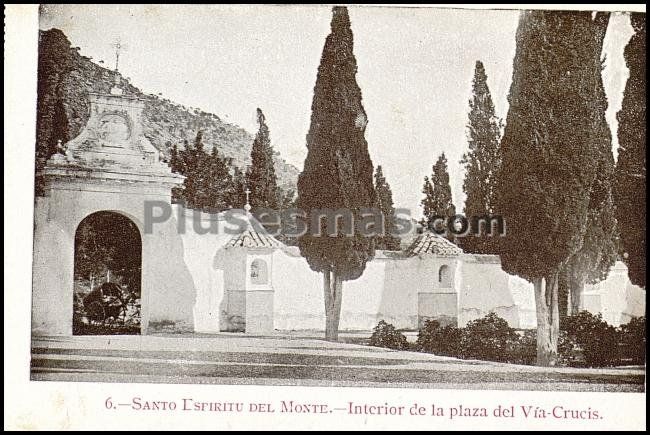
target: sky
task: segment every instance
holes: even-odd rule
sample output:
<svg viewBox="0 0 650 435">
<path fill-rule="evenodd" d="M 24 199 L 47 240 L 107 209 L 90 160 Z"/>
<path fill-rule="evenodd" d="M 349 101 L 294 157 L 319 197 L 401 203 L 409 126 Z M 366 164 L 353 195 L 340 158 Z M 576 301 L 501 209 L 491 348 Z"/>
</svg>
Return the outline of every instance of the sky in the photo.
<svg viewBox="0 0 650 435">
<path fill-rule="evenodd" d="M 119 71 L 145 93 L 157 94 L 181 104 L 217 114 L 225 121 L 241 126 L 253 134 L 257 131 L 256 107 L 263 109 L 270 130 L 272 145 L 290 163 L 301 169 L 307 153 L 305 137 L 309 127 L 314 84 L 324 42 L 330 30 L 331 8 L 322 6 L 128 5 L 51 5 L 43 8 L 40 20 L 40 29 L 60 28 L 82 54 L 113 69 L 115 63 L 114 42 L 118 40 L 126 47 L 120 55 Z M 420 218 L 423 178 L 429 174 L 439 154 L 444 152 L 448 160 L 453 199 L 459 211 L 464 200 L 462 185 L 464 173 L 459 161 L 467 148 L 467 114 L 475 63 L 478 59 L 484 63 L 497 115 L 506 119 L 519 12 L 515 10 L 491 10 L 350 6 L 349 12 L 354 39 L 354 52 L 358 65 L 357 79 L 368 118 L 366 137 L 374 166 L 381 165 L 393 192 L 395 206 L 409 209 L 413 217 Z M 613 13 L 604 42 L 605 66 L 603 78 L 609 103 L 607 118 L 613 133 L 613 150 L 617 148 L 615 113 L 619 110 L 628 73 L 623 57 L 623 49 L 633 32 L 626 14 Z"/>
</svg>

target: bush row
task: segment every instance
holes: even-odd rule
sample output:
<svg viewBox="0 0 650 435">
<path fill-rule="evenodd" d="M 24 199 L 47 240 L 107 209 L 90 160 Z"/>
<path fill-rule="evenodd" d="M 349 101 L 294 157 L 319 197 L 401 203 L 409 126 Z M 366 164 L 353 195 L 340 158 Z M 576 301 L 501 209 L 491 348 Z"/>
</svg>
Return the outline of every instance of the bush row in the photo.
<svg viewBox="0 0 650 435">
<path fill-rule="evenodd" d="M 409 343 L 404 335 L 393 326 L 382 320 L 374 329 L 369 344 L 374 346 L 400 350 L 411 350 L 467 359 L 474 359 L 532 365 L 536 360 L 536 330 L 518 331 L 510 327 L 506 320 L 491 312 L 484 317 L 472 321 L 462 328 L 451 326 L 442 326 L 435 320 L 426 321 L 415 343 Z M 595 315 L 585 311 L 566 318 L 562 323 L 558 345 L 558 359 L 560 365 L 596 367 L 639 364 L 645 363 L 645 317 L 634 318 L 628 323 L 616 328 L 605 322 L 600 314 Z"/>
</svg>

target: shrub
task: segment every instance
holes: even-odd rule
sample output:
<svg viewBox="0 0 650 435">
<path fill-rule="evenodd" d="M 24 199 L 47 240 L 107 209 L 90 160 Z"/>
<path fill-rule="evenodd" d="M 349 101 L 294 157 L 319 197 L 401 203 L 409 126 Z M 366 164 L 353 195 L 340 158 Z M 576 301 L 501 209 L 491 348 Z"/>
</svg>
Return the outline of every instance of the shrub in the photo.
<svg viewBox="0 0 650 435">
<path fill-rule="evenodd" d="M 587 311 L 583 311 L 575 315 L 568 317 L 564 325 L 569 342 L 574 341 L 581 351 L 586 365 L 592 367 L 609 366 L 618 364 L 620 358 L 619 353 L 619 332 L 612 326 L 603 320 L 600 313 L 595 315 Z M 573 346 L 566 344 L 569 348 Z M 563 352 L 568 352 L 564 348 Z"/>
<path fill-rule="evenodd" d="M 375 328 L 369 342 L 370 346 L 389 348 L 389 349 L 404 350 L 409 348 L 408 342 L 405 336 L 401 332 L 397 331 L 393 325 L 387 323 L 382 319 Z"/>
<path fill-rule="evenodd" d="M 471 321 L 466 326 L 462 335 L 461 346 L 461 356 L 467 358 L 471 358 L 494 361 L 509 362 L 512 358 L 510 354 L 514 346 L 516 346 L 519 337 L 515 330 L 509 326 L 506 320 L 498 316 L 495 313 L 491 312 L 482 318 Z"/>
<path fill-rule="evenodd" d="M 585 364 L 584 357 L 581 346 L 577 342 L 575 335 L 568 334 L 566 330 L 563 329 L 559 331 L 558 344 L 558 353 L 557 366 L 584 366 Z M 563 322 L 567 319 L 566 317 Z"/>
<path fill-rule="evenodd" d="M 529 330 L 521 331 L 517 341 L 512 342 L 512 347 L 509 352 L 510 356 L 509 362 L 514 363 L 528 365 L 535 365 L 537 358 L 537 332 L 534 328 Z M 574 366 L 583 364 L 583 358 L 581 350 L 574 337 L 569 336 L 565 331 L 560 331 L 558 339 L 558 357 L 557 366 Z"/>
<path fill-rule="evenodd" d="M 621 325 L 620 329 L 621 351 L 621 362 L 632 364 L 644 364 L 646 359 L 646 325 L 645 316 L 632 318 L 627 324 Z"/>
<path fill-rule="evenodd" d="M 441 355 L 458 357 L 460 353 L 460 347 L 462 336 L 462 329 L 449 325 L 441 328 L 439 322 L 435 320 L 427 320 L 422 329 L 419 330 L 416 346 L 419 351 Z"/>
<path fill-rule="evenodd" d="M 537 353 L 536 336 L 538 331 L 534 330 L 526 330 L 520 332 L 517 339 L 509 343 L 510 345 L 509 353 L 510 355 L 509 362 L 518 364 L 533 365 L 536 363 Z"/>
<path fill-rule="evenodd" d="M 537 350 L 536 341 L 536 330 L 516 331 L 508 325 L 507 321 L 491 312 L 485 317 L 471 321 L 463 329 L 451 326 L 441 327 L 439 321 L 427 320 L 419 332 L 416 346 L 419 351 L 441 355 L 531 365 L 536 363 Z M 600 367 L 622 364 L 644 364 L 646 339 L 645 317 L 634 318 L 618 329 L 604 321 L 601 314 L 594 315 L 584 311 L 564 319 L 558 339 L 558 365 Z M 377 342 L 379 336 L 401 335 L 390 325 L 384 324 L 383 330 L 381 321 L 370 342 Z M 392 346 L 378 344 L 373 344 L 388 347 Z"/>
</svg>

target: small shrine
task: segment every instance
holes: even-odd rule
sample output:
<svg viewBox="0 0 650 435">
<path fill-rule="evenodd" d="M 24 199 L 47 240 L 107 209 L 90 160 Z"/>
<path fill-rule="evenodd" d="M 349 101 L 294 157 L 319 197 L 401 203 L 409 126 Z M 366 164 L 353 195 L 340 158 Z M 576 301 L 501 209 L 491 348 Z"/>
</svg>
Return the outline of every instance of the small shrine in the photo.
<svg viewBox="0 0 650 435">
<path fill-rule="evenodd" d="M 250 212 L 251 207 L 248 201 L 249 190 L 246 190 L 247 202 L 244 208 L 247 215 L 247 225 L 244 231 L 232 237 L 225 246 L 227 252 L 224 278 L 226 303 L 227 330 L 244 332 L 254 334 L 267 334 L 274 331 L 274 292 L 272 272 L 273 268 L 273 253 L 284 245 L 267 233 L 261 224 L 253 218 Z"/>
</svg>

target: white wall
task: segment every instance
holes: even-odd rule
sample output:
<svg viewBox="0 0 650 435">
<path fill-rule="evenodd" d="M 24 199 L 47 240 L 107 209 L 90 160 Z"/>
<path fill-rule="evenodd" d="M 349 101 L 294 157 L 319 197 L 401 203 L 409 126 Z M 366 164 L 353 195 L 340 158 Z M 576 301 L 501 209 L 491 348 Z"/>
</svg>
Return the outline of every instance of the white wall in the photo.
<svg viewBox="0 0 650 435">
<path fill-rule="evenodd" d="M 155 225 L 153 234 L 143 234 L 143 192 L 120 187 L 121 193 L 68 188 L 51 191 L 51 198 L 37 198 L 35 209 L 35 231 L 33 277 L 33 330 L 35 334 L 70 334 L 72 321 L 74 237 L 79 222 L 93 212 L 103 210 L 120 212 L 131 218 L 140 229 L 143 243 L 142 268 L 142 319 L 145 332 L 149 321 L 173 321 L 178 329 L 212 333 L 223 330 L 226 287 L 239 288 L 247 279 L 246 265 L 253 257 L 239 261 L 224 246 L 234 235 L 226 233 L 222 216 L 199 214 L 199 220 L 207 227 L 209 221 L 217 219 L 217 231 L 198 235 L 193 228 L 193 210 L 179 214 L 179 206 L 173 206 L 172 218 L 162 224 Z M 362 276 L 358 280 L 344 282 L 340 329 L 369 331 L 382 319 L 399 328 L 416 329 L 418 325 L 418 295 L 424 293 L 434 294 L 433 316 L 458 316 L 459 327 L 494 310 L 514 328 L 532 328 L 536 327 L 533 284 L 502 271 L 498 257 L 464 255 L 457 259 L 425 255 L 405 258 L 398 254 L 379 251 L 376 258 L 368 263 Z M 277 330 L 324 330 L 323 276 L 311 270 L 296 248 L 277 249 L 272 255 L 271 272 L 273 290 L 273 327 Z M 585 309 L 602 313 L 605 320 L 615 326 L 645 313 L 645 291 L 630 284 L 624 264 L 618 262 L 606 281 L 586 288 Z M 441 289 L 438 283 L 438 269 L 444 264 L 450 266 L 454 280 L 453 288 Z M 185 222 L 185 231 L 178 231 L 178 219 Z M 457 311 L 447 305 L 457 297 Z"/>
<path fill-rule="evenodd" d="M 502 270 L 498 256 L 490 255 L 473 255 L 465 254 L 462 260 L 462 270 L 460 282 L 459 319 L 459 326 L 464 326 L 470 321 L 484 316 L 491 311 L 508 321 L 510 326 L 516 328 L 528 328 L 536 326 L 534 293 L 532 284 L 518 277 L 508 274 Z"/>
<path fill-rule="evenodd" d="M 178 205 L 173 205 L 173 215 L 178 219 L 184 219 L 185 230 L 180 236 L 182 241 L 183 253 L 182 257 L 190 277 L 192 286 L 196 295 L 195 299 L 187 302 L 192 303 L 194 319 L 194 331 L 199 332 L 218 332 L 220 328 L 220 323 L 224 290 L 224 274 L 223 245 L 233 236 L 224 233 L 223 215 L 203 213 L 192 210 L 186 210 Z M 214 229 L 204 234 L 197 234 L 194 230 L 194 222 L 200 223 L 202 228 L 210 228 L 210 224 L 214 224 Z M 242 273 L 232 273 L 228 276 L 240 277 L 243 279 L 246 274 Z"/>
<path fill-rule="evenodd" d="M 618 261 L 611 270 L 607 279 L 594 285 L 586 285 L 583 302 L 584 308 L 592 312 L 601 312 L 604 320 L 615 326 L 627 323 L 633 317 L 645 316 L 645 290 L 632 284 L 629 279 L 627 268 L 623 262 Z"/>
<path fill-rule="evenodd" d="M 340 330 L 372 330 L 380 320 L 384 320 L 398 328 L 416 329 L 418 322 L 418 292 L 437 292 L 454 293 L 456 288 L 440 289 L 438 283 L 438 268 L 444 264 L 450 265 L 453 275 L 457 274 L 458 265 L 455 260 L 429 256 L 393 259 L 380 251 L 374 260 L 368 263 L 361 277 L 356 280 L 344 282 L 340 326 Z M 285 252 L 279 250 L 274 254 L 273 269 L 275 296 L 275 329 L 284 330 L 323 330 L 325 323 L 323 295 L 323 276 L 310 269 L 305 259 L 299 256 L 297 249 L 290 248 Z"/>
</svg>

